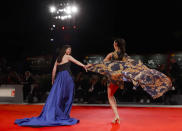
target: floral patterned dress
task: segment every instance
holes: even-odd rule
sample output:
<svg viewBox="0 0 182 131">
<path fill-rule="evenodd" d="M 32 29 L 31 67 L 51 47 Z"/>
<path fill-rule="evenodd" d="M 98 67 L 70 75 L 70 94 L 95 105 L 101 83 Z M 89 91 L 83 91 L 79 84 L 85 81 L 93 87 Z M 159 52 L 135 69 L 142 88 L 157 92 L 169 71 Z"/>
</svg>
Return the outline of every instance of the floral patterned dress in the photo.
<svg viewBox="0 0 182 131">
<path fill-rule="evenodd" d="M 120 61 L 118 55 L 120 53 L 115 51 L 115 52 L 112 53 L 112 57 L 111 61 L 103 62 L 102 62 L 98 64 L 91 64 L 93 65 L 88 68 L 89 71 L 98 73 L 107 76 L 109 81 L 110 82 L 118 86 L 122 89 L 124 88 L 124 84 L 123 86 L 125 80 L 132 82 L 135 87 L 140 86 L 149 94 L 151 95 L 153 99 L 155 99 L 163 95 L 167 91 L 172 89 L 172 83 L 170 78 L 164 74 L 154 69 L 150 69 L 139 60 L 140 61 L 135 61 L 125 54 L 125 56 Z"/>
</svg>

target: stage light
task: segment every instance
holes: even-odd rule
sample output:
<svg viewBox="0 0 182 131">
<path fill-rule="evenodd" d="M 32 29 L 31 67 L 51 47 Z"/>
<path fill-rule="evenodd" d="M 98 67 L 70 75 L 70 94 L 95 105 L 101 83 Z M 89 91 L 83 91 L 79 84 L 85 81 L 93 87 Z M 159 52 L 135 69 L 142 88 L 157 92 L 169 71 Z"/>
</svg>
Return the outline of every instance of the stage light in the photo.
<svg viewBox="0 0 182 131">
<path fill-rule="evenodd" d="M 69 3 L 62 3 L 58 6 L 50 6 L 50 7 L 49 9 L 52 14 L 54 19 L 57 19 L 64 20 L 70 19 L 78 12 L 78 8 L 76 6 Z"/>
<path fill-rule="evenodd" d="M 49 9 L 51 13 L 57 12 L 56 11 L 56 7 L 54 6 L 50 6 L 50 8 Z"/>
<path fill-rule="evenodd" d="M 75 26 L 74 24 L 73 29 L 76 29 L 76 25 Z"/>
<path fill-rule="evenodd" d="M 78 8 L 76 6 L 72 6 L 71 10 L 73 13 L 77 13 L 78 12 Z"/>
<path fill-rule="evenodd" d="M 67 14 L 71 14 L 72 12 L 71 7 L 69 6 L 64 9 L 64 10 Z"/>
<path fill-rule="evenodd" d="M 60 28 L 63 30 L 66 28 L 63 26 Z"/>
<path fill-rule="evenodd" d="M 52 26 L 55 28 L 55 25 Z"/>
<path fill-rule="evenodd" d="M 61 16 L 61 20 L 65 20 L 66 19 L 65 16 Z"/>
<path fill-rule="evenodd" d="M 66 16 L 61 16 L 60 19 L 62 20 L 71 19 L 73 17 L 70 15 L 64 15 Z"/>
<path fill-rule="evenodd" d="M 64 9 L 60 9 L 57 11 L 62 12 L 64 11 Z"/>
<path fill-rule="evenodd" d="M 72 16 L 70 15 L 68 15 L 67 18 L 72 18 Z"/>
<path fill-rule="evenodd" d="M 50 30 L 53 31 L 54 30 L 51 26 Z"/>
</svg>

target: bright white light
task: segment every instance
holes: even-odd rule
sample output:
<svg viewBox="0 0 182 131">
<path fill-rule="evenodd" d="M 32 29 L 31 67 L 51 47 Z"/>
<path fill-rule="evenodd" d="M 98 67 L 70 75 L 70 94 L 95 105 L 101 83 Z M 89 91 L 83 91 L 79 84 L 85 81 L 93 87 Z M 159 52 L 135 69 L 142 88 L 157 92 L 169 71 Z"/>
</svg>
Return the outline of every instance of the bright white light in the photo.
<svg viewBox="0 0 182 131">
<path fill-rule="evenodd" d="M 75 12 L 75 15 L 78 11 L 78 9 L 75 5 L 71 6 L 70 4 L 64 3 L 61 5 L 67 6 L 65 8 L 59 7 L 60 8 L 56 8 L 56 6 L 50 6 L 50 8 L 49 8 L 51 13 L 53 13 L 57 16 L 54 16 L 55 19 L 62 19 L 60 20 L 71 19 L 73 16 Z"/>
<path fill-rule="evenodd" d="M 50 6 L 50 8 L 49 9 L 51 13 L 54 13 L 56 11 L 56 7 L 54 6 Z"/>
<path fill-rule="evenodd" d="M 71 14 L 72 11 L 70 6 L 66 7 L 64 10 L 67 14 Z"/>
<path fill-rule="evenodd" d="M 60 9 L 57 11 L 62 12 L 64 11 L 64 9 Z"/>
<path fill-rule="evenodd" d="M 70 15 L 68 15 L 67 18 L 72 18 L 72 16 Z"/>
<path fill-rule="evenodd" d="M 64 20 L 66 18 L 63 16 L 61 16 L 61 20 Z"/>
<path fill-rule="evenodd" d="M 55 25 L 52 26 L 55 28 Z"/>
<path fill-rule="evenodd" d="M 68 17 L 68 16 L 64 16 L 66 20 Z"/>
<path fill-rule="evenodd" d="M 60 19 L 63 20 L 69 19 L 73 17 L 70 15 L 64 15 L 66 16 L 61 16 Z"/>
<path fill-rule="evenodd" d="M 78 12 L 78 8 L 76 6 L 72 6 L 71 10 L 73 13 L 77 13 Z"/>
<path fill-rule="evenodd" d="M 61 20 L 63 20 L 67 19 L 67 16 L 61 16 Z"/>
</svg>

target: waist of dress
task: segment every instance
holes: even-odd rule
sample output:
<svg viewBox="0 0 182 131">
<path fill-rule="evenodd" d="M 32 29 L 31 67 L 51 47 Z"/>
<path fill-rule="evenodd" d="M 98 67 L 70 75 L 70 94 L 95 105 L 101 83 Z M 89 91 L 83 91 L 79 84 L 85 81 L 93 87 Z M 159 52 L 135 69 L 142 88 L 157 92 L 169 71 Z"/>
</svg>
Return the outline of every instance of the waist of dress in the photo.
<svg viewBox="0 0 182 131">
<path fill-rule="evenodd" d="M 60 72 L 66 71 L 70 73 L 71 74 L 72 74 L 70 69 L 62 69 L 57 71 Z"/>
<path fill-rule="evenodd" d="M 58 71 L 60 72 L 65 71 L 69 71 L 70 73 L 70 69 L 59 69 Z"/>
</svg>

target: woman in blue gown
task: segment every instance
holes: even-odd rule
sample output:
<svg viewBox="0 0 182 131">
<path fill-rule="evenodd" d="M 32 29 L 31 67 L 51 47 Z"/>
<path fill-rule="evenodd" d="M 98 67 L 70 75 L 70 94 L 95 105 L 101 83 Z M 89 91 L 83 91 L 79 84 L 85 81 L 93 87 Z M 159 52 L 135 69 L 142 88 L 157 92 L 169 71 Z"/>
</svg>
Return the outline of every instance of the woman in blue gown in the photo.
<svg viewBox="0 0 182 131">
<path fill-rule="evenodd" d="M 71 62 L 72 62 L 86 69 L 84 64 L 83 64 L 75 59 L 70 55 L 71 53 L 71 48 L 69 45 L 65 45 L 61 50 L 59 55 L 54 65 L 54 67 L 52 73 L 52 83 L 53 85 L 51 89 L 42 111 L 39 116 L 30 118 L 18 119 L 15 120 L 15 124 L 17 124 L 20 126 L 35 126 L 39 127 L 44 126 L 54 126 L 69 125 L 73 125 L 79 122 L 80 121 L 74 118 L 70 118 L 70 112 L 72 107 L 74 90 L 74 83 L 71 74 L 70 66 Z M 57 76 L 56 74 L 58 71 Z M 56 76 L 56 80 L 55 77 L 55 75 Z"/>
</svg>

